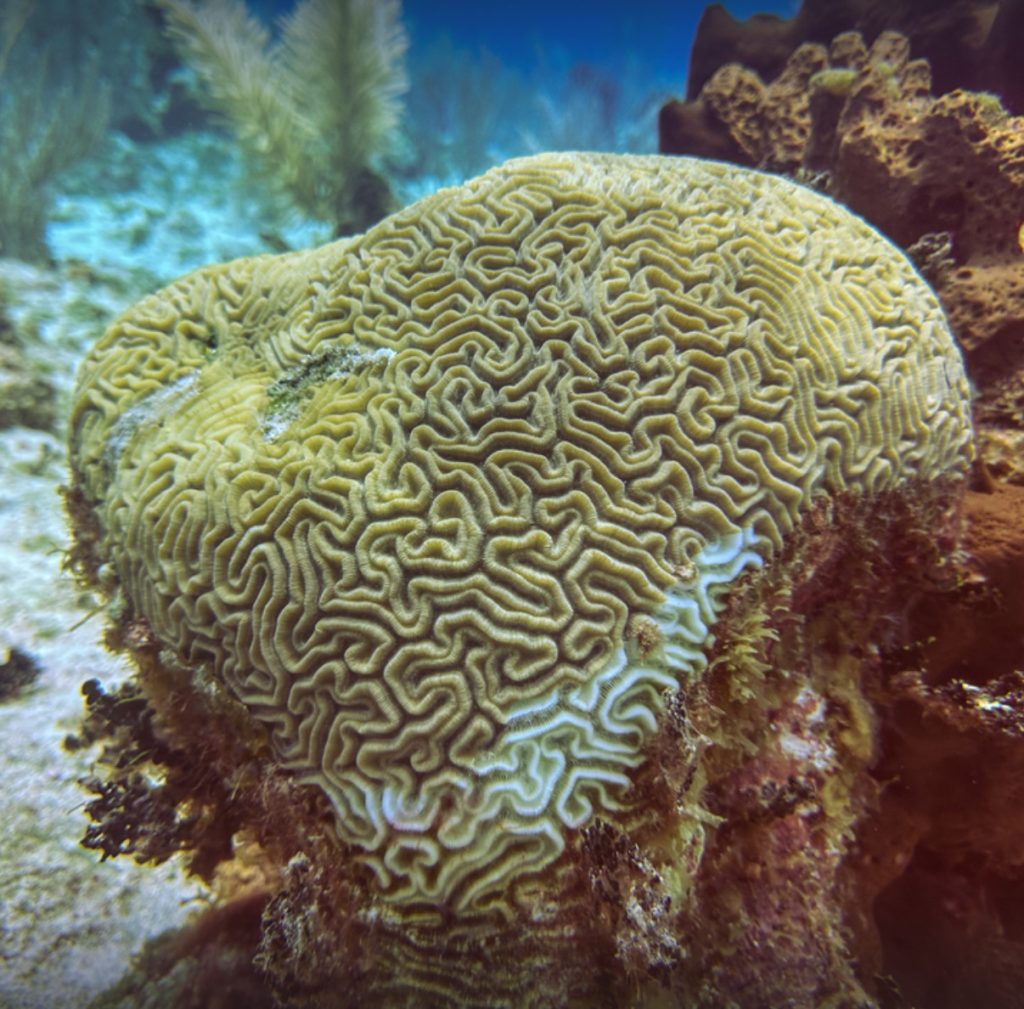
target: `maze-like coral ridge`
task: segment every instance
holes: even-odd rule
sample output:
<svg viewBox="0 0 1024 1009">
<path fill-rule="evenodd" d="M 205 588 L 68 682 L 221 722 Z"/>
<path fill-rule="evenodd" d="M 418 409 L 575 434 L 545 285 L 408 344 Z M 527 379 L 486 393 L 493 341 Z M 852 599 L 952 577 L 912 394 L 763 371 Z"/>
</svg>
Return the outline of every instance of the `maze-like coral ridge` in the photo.
<svg viewBox="0 0 1024 1009">
<path fill-rule="evenodd" d="M 756 556 L 769 560 L 816 492 L 875 492 L 964 470 L 970 455 L 968 396 L 961 364 L 935 299 L 902 256 L 868 226 L 826 199 L 779 178 L 700 160 L 550 154 L 514 162 L 408 208 L 358 238 L 306 253 L 247 259 L 197 272 L 137 305 L 110 329 L 82 366 L 71 428 L 75 487 L 93 505 L 101 532 L 93 560 L 99 575 L 183 662 L 225 685 L 270 732 L 278 759 L 331 797 L 341 838 L 365 850 L 385 892 L 398 901 L 498 910 L 518 879 L 545 868 L 562 850 L 564 831 L 599 809 L 620 808 L 668 688 L 699 669 L 700 633 L 708 634 L 716 591 L 695 603 L 707 571 L 731 570 L 725 586 Z M 660 662 L 638 677 L 627 628 L 647 619 Z"/>
</svg>

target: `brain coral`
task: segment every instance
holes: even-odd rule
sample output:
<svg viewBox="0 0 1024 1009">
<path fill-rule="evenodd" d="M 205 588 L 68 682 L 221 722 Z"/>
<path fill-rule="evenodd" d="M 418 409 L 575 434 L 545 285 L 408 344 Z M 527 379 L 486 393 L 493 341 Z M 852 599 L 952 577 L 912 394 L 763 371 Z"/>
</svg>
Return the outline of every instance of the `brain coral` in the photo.
<svg viewBox="0 0 1024 1009">
<path fill-rule="evenodd" d="M 563 154 L 517 160 L 421 201 L 358 237 L 309 252 L 247 259 L 198 271 L 137 305 L 114 324 L 81 367 L 70 435 L 75 491 L 88 507 L 77 532 L 95 578 L 202 682 L 222 684 L 268 732 L 278 762 L 329 796 L 339 834 L 375 872 L 382 897 L 395 905 L 442 904 L 460 914 L 506 911 L 509 894 L 557 860 L 572 829 L 628 807 L 630 782 L 674 688 L 699 676 L 728 587 L 774 558 L 816 494 L 871 495 L 965 471 L 970 455 L 969 390 L 939 304 L 905 259 L 865 223 L 818 194 L 778 177 L 697 159 Z"/>
</svg>

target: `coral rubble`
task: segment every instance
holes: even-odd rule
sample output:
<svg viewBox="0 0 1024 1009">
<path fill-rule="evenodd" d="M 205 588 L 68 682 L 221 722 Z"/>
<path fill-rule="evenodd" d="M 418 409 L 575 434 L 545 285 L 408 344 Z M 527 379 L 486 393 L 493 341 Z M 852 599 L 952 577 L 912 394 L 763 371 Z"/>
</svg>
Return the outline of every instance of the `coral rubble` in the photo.
<svg viewBox="0 0 1024 1009">
<path fill-rule="evenodd" d="M 26 352 L 26 342 L 15 323 L 6 317 L 3 302 L 5 293 L 0 286 L 0 429 L 20 426 L 51 432 L 56 425 L 56 390 L 50 378 L 33 364 Z"/>
<path fill-rule="evenodd" d="M 23 650 L 16 647 L 8 648 L 6 660 L 0 661 L 0 702 L 6 701 L 17 696 L 20 692 L 30 686 L 40 674 L 40 667 L 34 658 Z"/>
</svg>

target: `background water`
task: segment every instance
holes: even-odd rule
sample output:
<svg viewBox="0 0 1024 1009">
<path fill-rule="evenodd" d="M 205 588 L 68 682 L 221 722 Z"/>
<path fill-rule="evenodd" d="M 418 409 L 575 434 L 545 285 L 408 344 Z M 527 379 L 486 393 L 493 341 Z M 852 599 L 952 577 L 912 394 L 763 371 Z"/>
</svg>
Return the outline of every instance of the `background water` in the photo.
<svg viewBox="0 0 1024 1009">
<path fill-rule="evenodd" d="M 589 3 L 585 0 L 524 0 L 518 3 L 503 0 L 493 3 L 470 2 L 433 3 L 428 0 L 407 0 L 405 7 L 416 50 L 438 36 L 449 35 L 456 44 L 471 50 L 483 46 L 509 67 L 528 73 L 535 68 L 540 54 L 560 53 L 567 62 L 588 62 L 610 72 L 628 65 L 640 65 L 653 83 L 668 83 L 680 90 L 685 80 L 689 50 L 704 4 L 661 0 L 638 0 L 633 4 Z M 725 4 L 732 15 L 740 20 L 760 11 L 788 17 L 797 11 L 799 2 L 758 3 L 754 0 L 742 0 Z"/>
<path fill-rule="evenodd" d="M 632 5 L 583 0 L 498 0 L 494 2 L 407 0 L 402 6 L 412 40 L 411 58 L 440 37 L 448 37 L 455 45 L 472 52 L 484 47 L 507 67 L 525 73 L 535 68 L 539 55 L 560 52 L 566 60 L 591 63 L 610 70 L 628 60 L 642 61 L 651 81 L 675 81 L 678 87 L 685 78 L 688 53 L 699 18 L 706 5 L 682 0 L 636 0 Z M 791 17 L 799 7 L 798 0 L 771 3 L 754 0 L 734 0 L 724 5 L 735 18 L 742 19 L 760 11 Z M 269 23 L 292 8 L 292 3 L 255 0 L 249 6 Z"/>
</svg>

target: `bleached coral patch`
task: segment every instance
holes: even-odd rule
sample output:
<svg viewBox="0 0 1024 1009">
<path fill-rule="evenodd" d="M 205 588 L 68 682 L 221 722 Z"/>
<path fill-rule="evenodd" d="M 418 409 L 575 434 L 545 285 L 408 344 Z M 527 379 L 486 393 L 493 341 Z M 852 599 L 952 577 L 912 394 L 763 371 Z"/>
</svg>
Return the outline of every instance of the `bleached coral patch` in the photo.
<svg viewBox="0 0 1024 1009">
<path fill-rule="evenodd" d="M 675 584 L 649 618 L 657 631 L 657 642 L 643 657 L 623 641 L 603 668 L 583 685 L 559 688 L 511 714 L 495 744 L 464 767 L 449 772 L 443 789 L 420 790 L 386 787 L 362 797 L 367 816 L 385 830 L 375 832 L 380 842 L 366 857 L 392 894 L 400 900 L 449 899 L 472 874 L 474 898 L 501 886 L 508 837 L 514 837 L 531 865 L 519 864 L 517 872 L 541 871 L 564 851 L 565 828 L 581 828 L 599 812 L 621 811 L 627 803 L 631 772 L 645 760 L 644 748 L 658 726 L 672 691 L 707 668 L 706 649 L 713 641 L 712 631 L 730 587 L 747 571 L 761 568 L 766 547 L 750 529 L 738 529 L 706 544 L 693 561 L 692 576 Z M 441 814 L 445 794 L 460 798 L 446 817 Z M 350 816 L 354 805 L 349 801 L 339 808 L 340 817 Z M 443 861 L 449 870 L 439 875 L 432 870 Z M 467 852 L 467 859 L 451 858 L 451 852 Z"/>
</svg>

